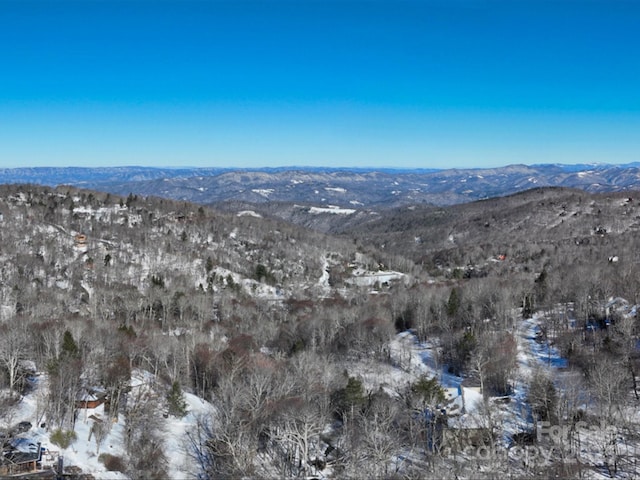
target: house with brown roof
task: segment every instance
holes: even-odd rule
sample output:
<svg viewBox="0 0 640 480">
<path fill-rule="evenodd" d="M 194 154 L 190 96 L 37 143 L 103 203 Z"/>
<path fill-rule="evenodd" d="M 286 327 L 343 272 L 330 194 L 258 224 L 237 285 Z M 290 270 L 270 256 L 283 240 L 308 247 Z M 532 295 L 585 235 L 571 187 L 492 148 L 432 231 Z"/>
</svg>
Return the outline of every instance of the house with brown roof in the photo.
<svg viewBox="0 0 640 480">
<path fill-rule="evenodd" d="M 82 389 L 76 396 L 76 400 L 75 404 L 76 408 L 81 409 L 92 409 L 96 408 L 106 402 L 106 393 L 97 389 L 90 389 Z"/>
</svg>

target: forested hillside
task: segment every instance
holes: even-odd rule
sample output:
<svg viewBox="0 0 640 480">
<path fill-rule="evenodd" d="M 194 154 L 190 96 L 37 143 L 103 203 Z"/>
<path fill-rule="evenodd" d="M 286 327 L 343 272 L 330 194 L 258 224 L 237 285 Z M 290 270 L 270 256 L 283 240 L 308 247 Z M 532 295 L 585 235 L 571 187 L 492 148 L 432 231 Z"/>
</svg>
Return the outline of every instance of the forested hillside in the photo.
<svg viewBox="0 0 640 480">
<path fill-rule="evenodd" d="M 51 471 L 62 456 L 68 473 L 104 478 L 449 478 L 632 477 L 638 475 L 638 329 L 636 309 L 640 272 L 637 233 L 640 223 L 633 193 L 598 195 L 570 190 L 539 189 L 512 196 L 451 207 L 401 207 L 332 227 L 333 236 L 265 217 L 252 208 L 225 213 L 191 203 L 131 195 L 124 197 L 68 187 L 0 186 L 0 425 L 3 447 L 0 475 L 28 469 L 18 459 L 41 454 L 36 467 Z"/>
</svg>

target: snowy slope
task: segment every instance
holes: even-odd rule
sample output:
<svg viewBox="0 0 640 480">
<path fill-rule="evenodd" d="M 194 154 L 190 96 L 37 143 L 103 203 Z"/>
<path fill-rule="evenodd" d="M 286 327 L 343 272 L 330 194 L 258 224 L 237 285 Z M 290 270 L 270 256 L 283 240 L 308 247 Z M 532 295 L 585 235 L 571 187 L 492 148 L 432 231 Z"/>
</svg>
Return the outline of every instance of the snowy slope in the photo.
<svg viewBox="0 0 640 480">
<path fill-rule="evenodd" d="M 104 404 L 92 409 L 80 409 L 74 428 L 77 438 L 68 448 L 62 449 L 51 442 L 51 432 L 48 428 L 46 417 L 41 415 L 42 403 L 46 396 L 47 383 L 45 373 L 35 378 L 34 387 L 13 409 L 10 416 L 11 424 L 0 425 L 3 429 L 22 421 L 29 421 L 33 426 L 30 430 L 19 435 L 17 444 L 25 445 L 41 443 L 43 450 L 43 468 L 50 468 L 57 465 L 59 455 L 63 458 L 65 467 L 74 466 L 97 479 L 113 480 L 129 478 L 124 473 L 107 470 L 105 466 L 99 459 L 99 455 L 104 453 L 119 457 L 126 458 L 124 446 L 124 431 L 126 424 L 124 415 L 120 413 L 116 422 L 111 425 L 109 432 L 98 446 L 91 430 L 94 423 L 106 420 Z M 165 436 L 165 450 L 169 463 L 168 471 L 170 478 L 187 478 L 197 475 L 196 467 L 190 459 L 188 433 L 194 429 L 199 417 L 213 413 L 214 407 L 209 403 L 189 393 L 184 393 L 188 413 L 183 419 L 170 416 L 165 419 L 161 411 L 154 414 L 163 422 L 161 428 Z M 134 388 L 153 388 L 155 380 L 149 372 L 135 371 L 131 383 Z"/>
</svg>

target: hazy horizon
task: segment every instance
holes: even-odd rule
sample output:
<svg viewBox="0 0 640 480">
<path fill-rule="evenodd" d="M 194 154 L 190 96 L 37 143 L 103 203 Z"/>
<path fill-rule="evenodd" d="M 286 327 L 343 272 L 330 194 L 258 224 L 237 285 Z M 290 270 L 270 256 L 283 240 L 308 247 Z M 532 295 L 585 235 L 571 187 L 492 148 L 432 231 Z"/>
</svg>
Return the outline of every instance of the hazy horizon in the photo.
<svg viewBox="0 0 640 480">
<path fill-rule="evenodd" d="M 634 54 L 640 45 L 636 29 L 640 16 L 640 4 L 627 1 L 417 1 L 158 1 L 0 1 L 0 56 L 5 74 L 0 77 L 0 166 L 8 168 L 47 166 L 119 166 L 219 168 L 307 167 L 384 168 L 488 168 L 518 164 L 632 163 L 640 160 L 640 92 L 637 87 L 640 67 Z"/>
</svg>

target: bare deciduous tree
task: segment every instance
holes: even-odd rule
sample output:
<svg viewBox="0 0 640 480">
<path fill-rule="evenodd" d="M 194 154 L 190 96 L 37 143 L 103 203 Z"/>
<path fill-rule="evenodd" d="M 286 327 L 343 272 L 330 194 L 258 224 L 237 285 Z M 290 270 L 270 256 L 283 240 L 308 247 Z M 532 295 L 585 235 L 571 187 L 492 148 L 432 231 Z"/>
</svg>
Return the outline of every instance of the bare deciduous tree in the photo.
<svg viewBox="0 0 640 480">
<path fill-rule="evenodd" d="M 161 479 L 167 477 L 167 459 L 164 450 L 164 433 L 161 427 L 160 419 L 157 413 L 160 409 L 161 402 L 151 385 L 143 384 L 133 388 L 128 399 L 125 415 L 125 427 L 124 434 L 125 446 L 128 456 L 128 474 L 135 479 Z"/>
<path fill-rule="evenodd" d="M 13 392 L 16 388 L 21 370 L 21 361 L 25 360 L 29 348 L 28 335 L 25 327 L 20 328 L 16 325 L 5 324 L 0 326 L 0 364 L 7 373 L 9 390 Z"/>
<path fill-rule="evenodd" d="M 623 404 L 631 388 L 631 383 L 624 367 L 618 363 L 606 357 L 595 359 L 593 365 L 589 368 L 588 377 L 590 388 L 596 398 L 601 417 L 610 424 L 615 424 L 616 419 L 621 412 L 620 408 Z"/>
</svg>

